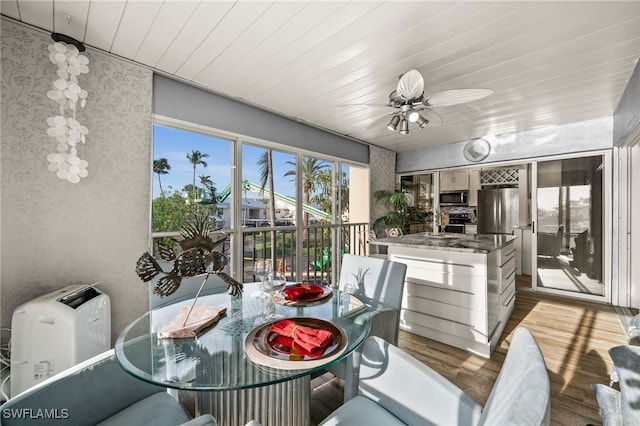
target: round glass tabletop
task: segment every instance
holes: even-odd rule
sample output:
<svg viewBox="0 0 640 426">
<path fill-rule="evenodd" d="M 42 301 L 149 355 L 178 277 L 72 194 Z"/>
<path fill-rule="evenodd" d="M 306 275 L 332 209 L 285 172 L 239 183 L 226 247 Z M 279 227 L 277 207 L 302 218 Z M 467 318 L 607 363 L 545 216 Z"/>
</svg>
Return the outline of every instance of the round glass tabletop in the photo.
<svg viewBox="0 0 640 426">
<path fill-rule="evenodd" d="M 242 297 L 233 297 L 226 293 L 211 294 L 199 297 L 195 306 L 226 307 L 226 312 L 216 324 L 203 330 L 193 338 L 158 338 L 158 331 L 178 315 L 182 307 L 191 305 L 191 299 L 153 309 L 131 323 L 118 337 L 115 348 L 116 356 L 122 367 L 131 374 L 145 381 L 167 387 L 192 390 L 225 390 L 250 388 L 283 382 L 321 370 L 347 356 L 362 343 L 369 333 L 370 325 L 368 311 L 362 302 L 353 296 L 344 295 L 338 290 L 333 290 L 333 296 L 325 298 L 323 303 L 292 305 L 276 303 L 271 300 L 251 297 L 257 288 L 258 284 L 246 284 Z M 313 318 L 327 321 L 344 331 L 346 337 L 345 348 L 338 356 L 327 357 L 326 362 L 315 360 L 311 363 L 300 362 L 299 370 L 289 362 L 286 368 L 273 367 L 274 363 L 255 364 L 247 355 L 245 344 L 248 335 L 257 328 L 268 322 L 265 318 L 274 311 L 284 318 Z"/>
</svg>

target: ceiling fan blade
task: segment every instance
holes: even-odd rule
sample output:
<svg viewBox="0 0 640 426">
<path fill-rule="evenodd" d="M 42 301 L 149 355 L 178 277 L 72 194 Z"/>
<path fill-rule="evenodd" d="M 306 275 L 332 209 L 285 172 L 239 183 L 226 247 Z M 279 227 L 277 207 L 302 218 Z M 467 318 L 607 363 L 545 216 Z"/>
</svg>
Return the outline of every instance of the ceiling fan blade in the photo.
<svg viewBox="0 0 640 426">
<path fill-rule="evenodd" d="M 391 107 L 391 105 L 387 104 L 341 104 L 337 106 L 343 107 L 356 108 L 365 108 L 374 107 L 378 108 L 383 107 Z"/>
<path fill-rule="evenodd" d="M 456 105 L 459 104 L 474 101 L 490 95 L 494 92 L 489 89 L 455 89 L 437 93 L 427 98 L 423 101 L 424 105 L 436 107 Z"/>
<path fill-rule="evenodd" d="M 396 92 L 402 98 L 408 101 L 421 97 L 424 91 L 424 81 L 422 76 L 417 70 L 411 70 L 402 75 L 398 84 Z"/>
</svg>

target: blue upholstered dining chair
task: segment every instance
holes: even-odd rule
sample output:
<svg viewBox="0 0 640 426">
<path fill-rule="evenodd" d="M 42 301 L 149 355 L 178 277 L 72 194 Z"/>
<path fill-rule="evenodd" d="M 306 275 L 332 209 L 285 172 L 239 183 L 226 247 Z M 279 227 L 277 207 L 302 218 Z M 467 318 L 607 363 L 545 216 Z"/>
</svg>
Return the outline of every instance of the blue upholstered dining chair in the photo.
<svg viewBox="0 0 640 426">
<path fill-rule="evenodd" d="M 354 295 L 358 298 L 370 309 L 371 327 L 370 335 L 379 337 L 393 344 L 397 344 L 399 331 L 400 310 L 406 272 L 406 265 L 401 263 L 379 258 L 345 254 L 342 260 L 339 283 L 339 289 L 344 290 L 346 283 L 355 285 Z M 355 351 L 352 355 L 345 360 L 329 367 L 328 371 L 345 380 L 345 401 L 354 396 L 357 389 L 357 369 L 360 355 L 359 351 Z"/>
<path fill-rule="evenodd" d="M 114 350 L 111 349 L 60 373 L 13 397 L 0 407 L 3 426 L 35 424 L 39 419 L 43 425 L 128 425 L 163 425 L 216 426 L 216 420 L 210 415 L 203 415 L 191 420 L 177 400 L 168 394 L 166 388 L 150 384 L 133 377 L 122 369 L 115 358 Z"/>
<path fill-rule="evenodd" d="M 550 420 L 550 382 L 543 356 L 532 334 L 526 328 L 518 328 L 514 333 L 507 355 L 485 406 L 481 406 L 454 384 L 427 366 L 395 346 L 377 337 L 368 337 L 363 346 L 358 395 L 337 409 L 321 422 L 320 426 L 354 425 L 383 426 L 406 425 L 430 425 L 437 426 L 466 425 L 470 426 L 517 425 L 535 426 L 548 425 Z"/>
</svg>

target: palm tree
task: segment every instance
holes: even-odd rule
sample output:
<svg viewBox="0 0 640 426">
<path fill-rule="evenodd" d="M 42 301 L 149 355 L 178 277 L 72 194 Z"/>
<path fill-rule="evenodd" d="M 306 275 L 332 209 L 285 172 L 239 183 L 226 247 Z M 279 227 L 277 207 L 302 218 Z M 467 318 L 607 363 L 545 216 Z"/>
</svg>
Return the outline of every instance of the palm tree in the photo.
<svg viewBox="0 0 640 426">
<path fill-rule="evenodd" d="M 210 191 L 211 200 L 215 202 L 215 192 L 216 190 L 214 182 L 211 180 L 210 176 L 200 175 L 199 177 L 201 185 L 203 186 L 203 198 L 206 191 L 208 187 Z"/>
<path fill-rule="evenodd" d="M 308 225 L 309 220 L 309 216 L 308 212 L 304 211 L 304 206 L 310 204 L 310 195 L 315 189 L 318 176 L 323 170 L 329 167 L 329 164 L 324 161 L 309 157 L 304 157 L 302 166 L 303 178 L 303 225 Z M 286 172 L 283 176 L 296 176 L 296 163 L 291 161 L 287 161 L 287 164 L 293 165 L 294 169 Z M 305 229 L 303 233 L 306 239 L 307 230 Z"/>
<path fill-rule="evenodd" d="M 349 180 L 345 172 L 341 172 L 342 178 L 339 183 L 338 194 L 339 199 L 334 200 L 332 196 L 333 190 L 333 173 L 329 168 L 319 173 L 316 180 L 317 193 L 313 195 L 310 200 L 312 203 L 317 204 L 322 211 L 331 214 L 333 210 L 334 201 L 335 202 L 340 214 L 344 215 L 348 211 L 349 197 Z"/>
<path fill-rule="evenodd" d="M 259 165 L 260 179 L 260 186 L 261 184 L 260 195 L 264 194 L 265 187 L 268 183 L 269 191 L 270 226 L 275 227 L 275 201 L 274 190 L 273 167 L 273 158 L 271 149 L 267 149 L 259 158 L 257 164 Z M 275 260 L 275 250 L 276 246 L 275 235 L 275 231 L 271 231 L 271 253 L 272 265 Z"/>
<path fill-rule="evenodd" d="M 169 170 L 171 170 L 171 167 L 168 162 L 167 158 L 160 158 L 153 161 L 153 172 L 158 174 L 158 179 L 162 198 L 165 196 L 164 193 L 161 182 L 161 178 L 160 176 L 164 174 L 168 174 Z"/>
<path fill-rule="evenodd" d="M 205 157 L 206 159 L 209 155 L 205 153 L 201 153 L 200 151 L 195 150 L 185 156 L 191 163 L 193 167 L 193 174 L 192 193 L 193 201 L 196 197 L 195 190 L 196 186 L 195 184 L 196 172 L 196 168 L 199 164 L 206 168 L 208 164 L 204 160 Z"/>
</svg>

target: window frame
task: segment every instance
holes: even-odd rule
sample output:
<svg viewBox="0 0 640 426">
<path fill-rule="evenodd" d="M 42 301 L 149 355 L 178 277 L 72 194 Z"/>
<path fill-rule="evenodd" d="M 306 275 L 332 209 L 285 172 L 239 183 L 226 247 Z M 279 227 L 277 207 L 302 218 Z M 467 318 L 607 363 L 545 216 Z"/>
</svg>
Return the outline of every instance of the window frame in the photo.
<svg viewBox="0 0 640 426">
<path fill-rule="evenodd" d="M 229 235 L 230 248 L 232 255 L 232 261 L 229 266 L 231 277 L 241 277 L 243 269 L 243 234 L 254 230 L 242 228 L 241 224 L 242 206 L 242 186 L 242 150 L 244 143 L 258 147 L 293 153 L 296 157 L 296 225 L 290 227 L 284 226 L 272 227 L 260 227 L 263 231 L 294 229 L 302 232 L 302 210 L 303 196 L 302 175 L 303 171 L 302 164 L 305 156 L 314 158 L 329 163 L 332 174 L 332 192 L 334 199 L 339 191 L 336 178 L 345 166 L 370 169 L 369 165 L 320 153 L 302 149 L 284 144 L 213 128 L 195 123 L 154 114 L 152 118 L 152 126 L 157 125 L 168 127 L 188 132 L 193 132 L 230 141 L 232 145 L 231 154 L 231 178 L 230 211 L 231 223 L 221 230 Z M 339 272 L 340 260 L 338 232 L 343 223 L 341 205 L 339 196 L 332 206 L 332 263 L 338 267 L 332 268 L 332 282 L 336 284 Z M 154 232 L 152 223 L 153 177 L 153 167 L 149 167 L 151 177 L 149 195 L 149 238 L 148 245 L 152 251 L 155 238 L 179 235 L 179 231 L 171 232 Z M 301 251 L 303 234 L 296 231 L 296 247 Z M 296 271 L 301 271 L 301 253 L 296 252 Z M 152 130 L 151 166 L 153 164 L 154 150 Z"/>
</svg>

